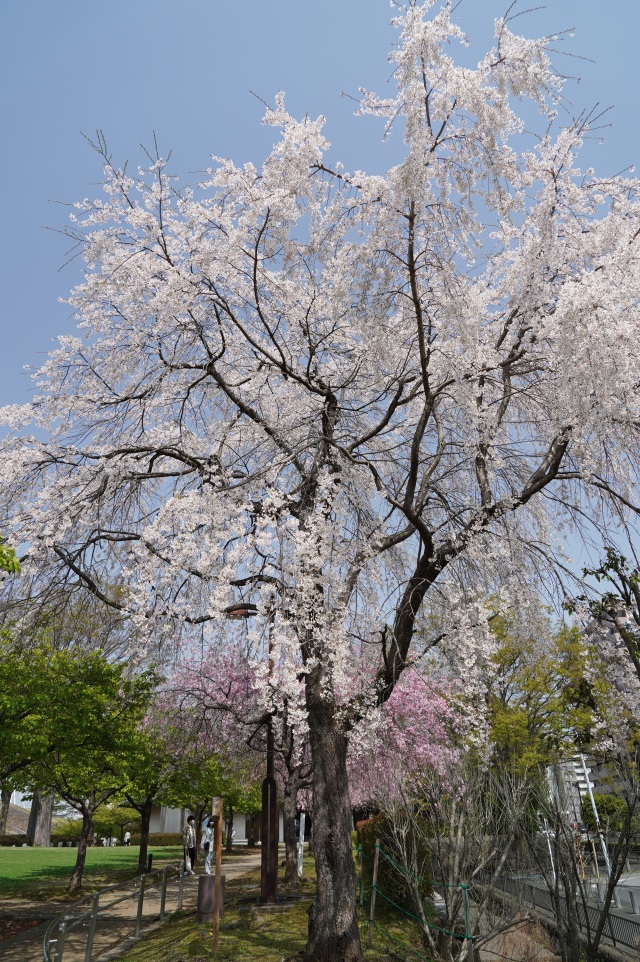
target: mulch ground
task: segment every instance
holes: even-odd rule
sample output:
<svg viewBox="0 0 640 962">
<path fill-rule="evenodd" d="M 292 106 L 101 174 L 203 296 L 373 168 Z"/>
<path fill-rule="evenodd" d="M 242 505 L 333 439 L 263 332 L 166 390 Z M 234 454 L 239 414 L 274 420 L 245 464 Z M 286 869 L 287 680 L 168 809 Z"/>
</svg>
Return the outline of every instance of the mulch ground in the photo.
<svg viewBox="0 0 640 962">
<path fill-rule="evenodd" d="M 0 918 L 0 941 L 7 939 L 31 928 L 41 925 L 43 921 L 43 918 L 35 919 L 4 919 Z"/>
</svg>

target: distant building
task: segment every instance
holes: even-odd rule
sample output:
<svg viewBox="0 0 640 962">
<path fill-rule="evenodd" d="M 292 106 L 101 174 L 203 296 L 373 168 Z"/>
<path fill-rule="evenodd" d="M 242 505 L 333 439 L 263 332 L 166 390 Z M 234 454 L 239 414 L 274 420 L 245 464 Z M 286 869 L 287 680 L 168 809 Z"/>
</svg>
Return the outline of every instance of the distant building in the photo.
<svg viewBox="0 0 640 962">
<path fill-rule="evenodd" d="M 154 805 L 151 812 L 150 833 L 178 833 L 183 831 L 189 811 L 185 809 L 170 808 L 165 806 Z M 243 813 L 234 811 L 233 816 L 234 844 L 246 844 L 252 831 L 255 842 L 260 841 L 260 816 L 255 817 L 247 816 Z M 284 842 L 283 814 L 279 814 L 279 841 Z"/>
<path fill-rule="evenodd" d="M 578 823 L 582 821 L 582 800 L 588 793 L 589 782 L 593 791 L 597 790 L 592 775 L 592 759 L 585 755 L 585 767 L 583 767 L 581 756 L 577 754 L 569 759 L 557 763 L 547 769 L 547 776 L 550 792 L 560 810 L 570 821 Z"/>
</svg>

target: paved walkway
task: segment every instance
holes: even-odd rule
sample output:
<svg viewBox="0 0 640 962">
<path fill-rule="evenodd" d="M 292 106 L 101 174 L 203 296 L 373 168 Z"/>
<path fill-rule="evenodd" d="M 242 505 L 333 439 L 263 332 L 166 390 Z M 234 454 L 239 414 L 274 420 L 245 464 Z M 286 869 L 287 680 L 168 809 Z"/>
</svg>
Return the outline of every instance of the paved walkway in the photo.
<svg viewBox="0 0 640 962">
<path fill-rule="evenodd" d="M 104 895 L 105 906 L 117 900 L 117 904 L 100 911 L 95 932 L 92 962 L 115 957 L 132 943 L 138 907 L 138 888 L 123 886 Z M 0 916 L 6 918 L 43 918 L 43 924 L 0 942 L 0 961 L 5 962 L 43 962 L 43 936 L 51 919 L 70 907 L 61 903 L 32 902 L 16 899 L 3 899 L 0 905 Z M 89 923 L 87 918 L 78 921 L 65 938 L 63 962 L 84 962 Z M 234 856 L 223 864 L 223 873 L 227 879 L 234 879 L 260 865 L 260 849 L 246 855 Z M 157 925 L 160 908 L 160 886 L 149 887 L 145 895 L 142 932 L 149 931 L 149 925 Z M 184 880 L 183 909 L 194 910 L 197 900 L 198 876 L 186 876 Z M 168 883 L 165 909 L 167 913 L 174 911 L 178 904 L 178 880 Z M 78 910 L 83 913 L 91 904 L 87 903 Z"/>
</svg>

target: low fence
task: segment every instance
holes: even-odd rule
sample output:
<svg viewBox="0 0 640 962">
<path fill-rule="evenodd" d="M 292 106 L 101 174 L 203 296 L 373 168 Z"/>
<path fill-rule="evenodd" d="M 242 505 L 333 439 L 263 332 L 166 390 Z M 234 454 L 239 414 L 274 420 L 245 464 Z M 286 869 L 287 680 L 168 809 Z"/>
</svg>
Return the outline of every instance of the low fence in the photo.
<svg viewBox="0 0 640 962">
<path fill-rule="evenodd" d="M 609 938 L 615 947 L 618 944 L 636 950 L 640 950 L 640 921 L 623 914 L 612 907 L 609 911 L 604 931 L 605 937 Z M 502 876 L 498 885 L 504 891 L 523 899 L 533 906 L 553 915 L 555 912 L 552 895 L 547 888 L 542 888 L 524 880 L 518 880 Z M 576 907 L 578 924 L 582 932 L 594 931 L 599 921 L 601 910 L 597 905 L 587 904 L 586 909 L 582 902 L 578 902 Z M 564 896 L 559 896 L 561 909 L 566 913 L 566 900 Z"/>
<path fill-rule="evenodd" d="M 136 877 L 124 883 L 115 884 L 73 903 L 50 923 L 44 936 L 43 951 L 44 962 L 63 962 L 64 958 L 82 959 L 86 962 L 132 937 L 139 938 L 145 928 L 164 919 L 171 902 L 175 911 L 182 908 L 184 880 L 183 865 L 179 864 Z"/>
</svg>

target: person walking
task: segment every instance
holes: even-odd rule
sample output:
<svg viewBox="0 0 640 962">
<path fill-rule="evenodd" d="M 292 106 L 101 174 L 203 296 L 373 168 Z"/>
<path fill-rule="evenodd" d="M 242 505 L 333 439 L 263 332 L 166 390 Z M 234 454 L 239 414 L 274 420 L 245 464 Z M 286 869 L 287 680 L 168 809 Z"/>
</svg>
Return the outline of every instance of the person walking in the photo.
<svg viewBox="0 0 640 962">
<path fill-rule="evenodd" d="M 205 856 L 205 874 L 210 875 L 212 860 L 214 853 L 215 825 L 216 818 L 212 815 L 208 819 L 202 834 L 202 845 Z"/>
<path fill-rule="evenodd" d="M 127 830 L 124 835 L 124 845 L 126 846 L 130 846 L 131 835 L 130 831 Z"/>
<path fill-rule="evenodd" d="M 185 861 L 185 874 L 195 875 L 194 867 L 196 859 L 196 843 L 195 816 L 189 815 L 183 833 L 183 842 Z"/>
</svg>

